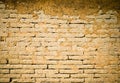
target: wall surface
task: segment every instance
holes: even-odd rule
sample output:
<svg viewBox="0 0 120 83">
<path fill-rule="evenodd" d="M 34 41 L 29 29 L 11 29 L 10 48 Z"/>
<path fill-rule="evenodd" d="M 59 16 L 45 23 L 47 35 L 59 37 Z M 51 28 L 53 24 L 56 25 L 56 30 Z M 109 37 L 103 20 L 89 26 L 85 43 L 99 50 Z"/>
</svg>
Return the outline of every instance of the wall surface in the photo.
<svg viewBox="0 0 120 83">
<path fill-rule="evenodd" d="M 63 16 L 51 15 L 45 14 L 43 10 L 35 11 L 32 13 L 24 13 L 26 14 L 19 13 L 14 9 L 5 9 L 5 4 L 0 1 L 0 83 L 120 83 L 120 26 L 120 22 L 119 20 L 120 16 L 118 12 L 114 10 L 109 10 L 104 12 L 100 10 L 94 14 L 90 14 L 85 16 L 85 18 L 81 18 L 80 16 L 74 15 L 61 15 Z"/>
</svg>

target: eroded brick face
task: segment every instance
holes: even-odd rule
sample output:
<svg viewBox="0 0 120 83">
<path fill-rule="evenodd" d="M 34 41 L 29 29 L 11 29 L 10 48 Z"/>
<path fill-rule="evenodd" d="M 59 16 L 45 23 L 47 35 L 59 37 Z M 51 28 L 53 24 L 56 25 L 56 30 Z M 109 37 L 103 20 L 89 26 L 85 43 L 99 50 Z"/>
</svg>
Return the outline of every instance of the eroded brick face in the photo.
<svg viewBox="0 0 120 83">
<path fill-rule="evenodd" d="M 33 13 L 35 14 L 18 14 L 16 10 L 9 10 L 5 9 L 5 5 L 2 3 L 0 3 L 0 83 L 120 83 L 120 74 L 119 76 L 120 70 L 119 65 L 120 53 L 120 24 L 118 21 L 118 16 L 116 11 L 111 10 L 107 12 L 102 13 L 102 10 L 96 13 L 96 15 L 87 15 L 84 20 L 77 16 L 70 16 L 64 15 L 60 17 L 59 16 L 45 15 L 43 10 Z"/>
</svg>

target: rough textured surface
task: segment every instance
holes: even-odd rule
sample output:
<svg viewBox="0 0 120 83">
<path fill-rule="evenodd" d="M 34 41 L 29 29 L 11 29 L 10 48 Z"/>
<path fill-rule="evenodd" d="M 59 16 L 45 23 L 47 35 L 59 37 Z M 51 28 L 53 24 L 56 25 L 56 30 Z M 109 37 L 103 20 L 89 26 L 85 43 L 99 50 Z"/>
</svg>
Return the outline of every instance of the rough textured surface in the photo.
<svg viewBox="0 0 120 83">
<path fill-rule="evenodd" d="M 54 15 L 56 16 L 45 14 L 43 10 L 35 11 L 31 14 L 26 13 L 24 14 L 18 13 L 17 10 L 9 9 L 5 9 L 5 5 L 0 1 L 0 83 L 120 83 L 120 29 L 119 14 L 116 10 L 111 10 L 104 12 L 100 10 L 94 14 L 85 15 L 84 19 L 77 15 L 69 15 L 62 14 L 62 16 Z"/>
<path fill-rule="evenodd" d="M 17 9 L 19 13 L 33 13 L 33 11 L 39 10 L 43 10 L 45 14 L 56 15 L 62 16 L 63 14 L 66 15 L 78 15 L 83 17 L 84 18 L 86 14 L 96 14 L 99 10 L 100 9 L 105 10 L 103 11 L 113 10 L 117 10 L 115 11 L 120 12 L 120 0 L 0 0 L 4 2 L 6 6 L 6 9 Z"/>
</svg>

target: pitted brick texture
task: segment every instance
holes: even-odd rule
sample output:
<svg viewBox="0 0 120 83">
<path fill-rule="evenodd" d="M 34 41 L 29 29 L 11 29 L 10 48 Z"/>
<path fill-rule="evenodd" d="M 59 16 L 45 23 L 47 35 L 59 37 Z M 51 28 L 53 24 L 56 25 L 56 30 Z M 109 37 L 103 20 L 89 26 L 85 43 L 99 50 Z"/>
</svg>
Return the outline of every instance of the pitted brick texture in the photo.
<svg viewBox="0 0 120 83">
<path fill-rule="evenodd" d="M 120 25 L 118 21 L 117 12 L 111 10 L 102 14 L 102 9 L 95 15 L 90 15 L 86 16 L 86 19 L 82 19 L 78 16 L 70 16 L 64 15 L 61 17 L 57 16 L 45 15 L 43 11 L 36 12 L 32 15 L 33 14 L 18 14 L 16 10 L 6 10 L 4 4 L 0 2 L 0 83 L 119 83 L 120 81 L 120 67 L 119 69 L 120 64 L 119 59 L 120 61 Z"/>
</svg>

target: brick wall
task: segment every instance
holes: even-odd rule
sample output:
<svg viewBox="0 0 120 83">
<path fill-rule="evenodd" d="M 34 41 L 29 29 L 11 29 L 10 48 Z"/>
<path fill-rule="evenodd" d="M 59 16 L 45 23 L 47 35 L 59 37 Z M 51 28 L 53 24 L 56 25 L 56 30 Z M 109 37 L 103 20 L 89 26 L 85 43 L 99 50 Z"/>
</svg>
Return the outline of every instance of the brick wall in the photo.
<svg viewBox="0 0 120 83">
<path fill-rule="evenodd" d="M 35 14 L 23 14 L 17 13 L 17 10 L 9 10 L 5 9 L 5 5 L 0 1 L 0 83 L 120 83 L 120 61 L 119 63 L 120 57 L 120 24 L 118 19 L 119 15 L 116 11 L 110 10 L 106 12 L 102 12 L 102 10 L 98 11 L 95 15 L 86 15 L 84 20 L 79 17 L 81 16 L 69 16 L 65 15 L 61 16 L 53 16 L 44 14 L 43 10 L 39 11 L 33 13 Z"/>
</svg>

